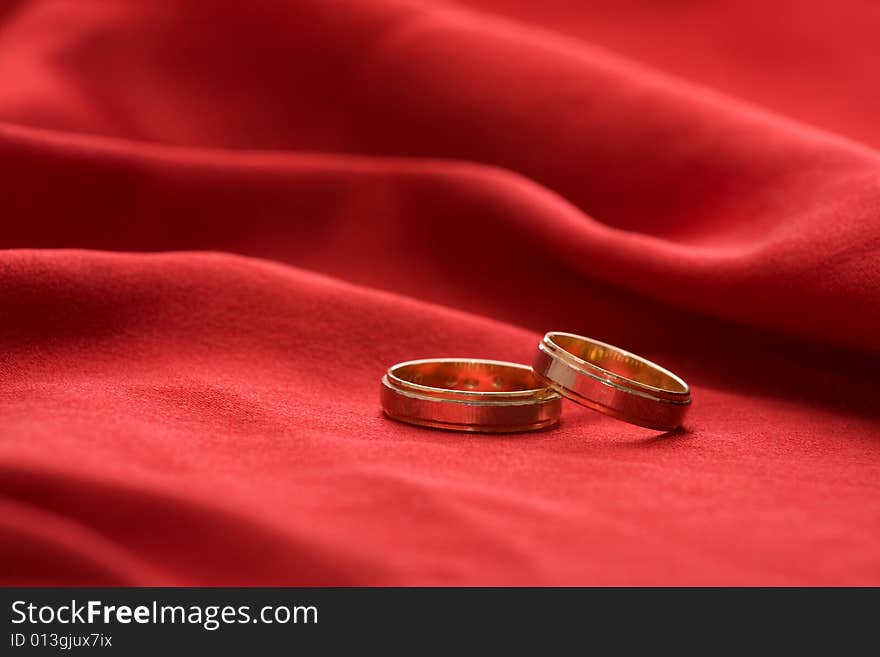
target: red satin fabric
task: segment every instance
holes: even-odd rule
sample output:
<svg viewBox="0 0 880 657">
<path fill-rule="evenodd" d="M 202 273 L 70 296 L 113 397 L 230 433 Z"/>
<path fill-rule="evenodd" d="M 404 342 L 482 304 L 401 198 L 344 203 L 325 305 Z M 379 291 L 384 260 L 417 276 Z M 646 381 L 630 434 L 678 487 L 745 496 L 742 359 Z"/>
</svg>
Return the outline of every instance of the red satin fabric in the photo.
<svg viewBox="0 0 880 657">
<path fill-rule="evenodd" d="M 880 5 L 870 0 L 815 2 L 492 1 L 300 0 L 286 2 L 35 0 L 0 4 L 0 263 L 0 576 L 5 584 L 476 584 L 880 584 L 880 75 Z M 385 420 L 378 407 L 378 380 L 388 365 L 411 358 L 459 355 L 529 362 L 541 333 L 553 329 L 583 333 L 636 351 L 674 370 L 692 384 L 695 401 L 684 432 L 660 436 L 567 403 L 560 428 L 532 435 L 466 436 L 415 428 Z"/>
</svg>

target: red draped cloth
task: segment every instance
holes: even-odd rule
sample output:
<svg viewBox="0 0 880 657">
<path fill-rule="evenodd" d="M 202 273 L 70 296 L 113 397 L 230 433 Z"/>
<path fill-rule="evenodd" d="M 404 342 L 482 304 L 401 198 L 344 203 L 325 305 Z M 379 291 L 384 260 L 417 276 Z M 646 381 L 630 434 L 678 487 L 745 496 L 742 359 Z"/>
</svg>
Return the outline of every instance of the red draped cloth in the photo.
<svg viewBox="0 0 880 657">
<path fill-rule="evenodd" d="M 364 0 L 212 1 L 5 0 L 0 5 L 0 578 L 6 584 L 217 585 L 755 585 L 880 584 L 880 4 L 872 0 L 803 1 L 503 0 Z M 549 329 L 583 333 L 654 359 L 691 382 L 695 401 L 683 431 L 660 435 L 567 403 L 560 427 L 535 434 L 484 436 L 425 430 L 384 419 L 378 405 L 379 379 L 388 365 L 419 357 L 464 356 L 530 362 L 540 335 Z"/>
</svg>

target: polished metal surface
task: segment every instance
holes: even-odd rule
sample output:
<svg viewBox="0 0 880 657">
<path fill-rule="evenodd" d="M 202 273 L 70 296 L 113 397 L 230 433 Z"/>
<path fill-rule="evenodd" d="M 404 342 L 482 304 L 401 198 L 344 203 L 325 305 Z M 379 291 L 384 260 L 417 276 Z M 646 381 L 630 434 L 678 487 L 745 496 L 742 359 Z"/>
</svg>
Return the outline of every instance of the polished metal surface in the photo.
<svg viewBox="0 0 880 657">
<path fill-rule="evenodd" d="M 538 347 L 533 366 L 535 373 L 545 382 L 567 398 L 612 417 L 644 427 L 667 431 L 680 426 L 691 403 L 690 389 L 684 380 L 658 365 L 636 355 L 608 344 L 582 336 L 560 332 L 550 332 L 545 335 Z"/>
<path fill-rule="evenodd" d="M 557 423 L 561 409 L 561 397 L 537 378 L 532 369 L 524 365 L 493 360 L 445 358 L 408 361 L 391 367 L 382 380 L 381 401 L 384 412 L 396 420 L 428 427 L 467 432 L 520 432 L 545 428 Z"/>
</svg>

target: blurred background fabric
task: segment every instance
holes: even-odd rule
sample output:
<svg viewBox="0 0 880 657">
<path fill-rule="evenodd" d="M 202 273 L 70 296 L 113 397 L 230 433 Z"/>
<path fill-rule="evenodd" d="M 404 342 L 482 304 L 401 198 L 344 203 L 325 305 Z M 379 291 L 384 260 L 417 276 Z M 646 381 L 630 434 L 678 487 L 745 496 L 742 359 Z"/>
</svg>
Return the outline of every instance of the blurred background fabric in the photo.
<svg viewBox="0 0 880 657">
<path fill-rule="evenodd" d="M 0 581 L 5 584 L 263 585 L 741 585 L 880 584 L 880 2 L 870 0 L 807 1 L 497 0 L 254 0 L 0 0 Z M 683 431 L 657 435 L 567 403 L 559 428 L 530 435 L 459 435 L 401 425 L 381 417 L 378 381 L 388 365 L 419 357 L 468 356 L 528 362 L 546 330 L 574 331 L 633 350 L 681 374 L 693 386 L 694 404 Z"/>
</svg>

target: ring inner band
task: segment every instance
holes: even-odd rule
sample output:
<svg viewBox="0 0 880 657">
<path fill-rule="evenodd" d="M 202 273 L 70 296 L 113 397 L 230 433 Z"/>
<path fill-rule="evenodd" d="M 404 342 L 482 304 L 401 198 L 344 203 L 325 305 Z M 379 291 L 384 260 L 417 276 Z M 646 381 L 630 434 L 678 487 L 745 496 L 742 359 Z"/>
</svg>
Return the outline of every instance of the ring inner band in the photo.
<svg viewBox="0 0 880 657">
<path fill-rule="evenodd" d="M 402 382 L 416 385 L 422 388 L 432 388 L 438 392 L 459 391 L 483 393 L 538 393 L 546 387 L 538 382 L 531 369 L 493 361 L 469 360 L 450 360 L 419 361 L 401 364 L 392 368 L 388 373 Z"/>
<path fill-rule="evenodd" d="M 588 364 L 638 383 L 646 385 L 661 391 L 683 394 L 687 394 L 690 390 L 682 380 L 656 365 L 624 350 L 596 341 L 586 340 L 576 336 L 555 334 L 548 339 L 565 351 Z"/>
</svg>

